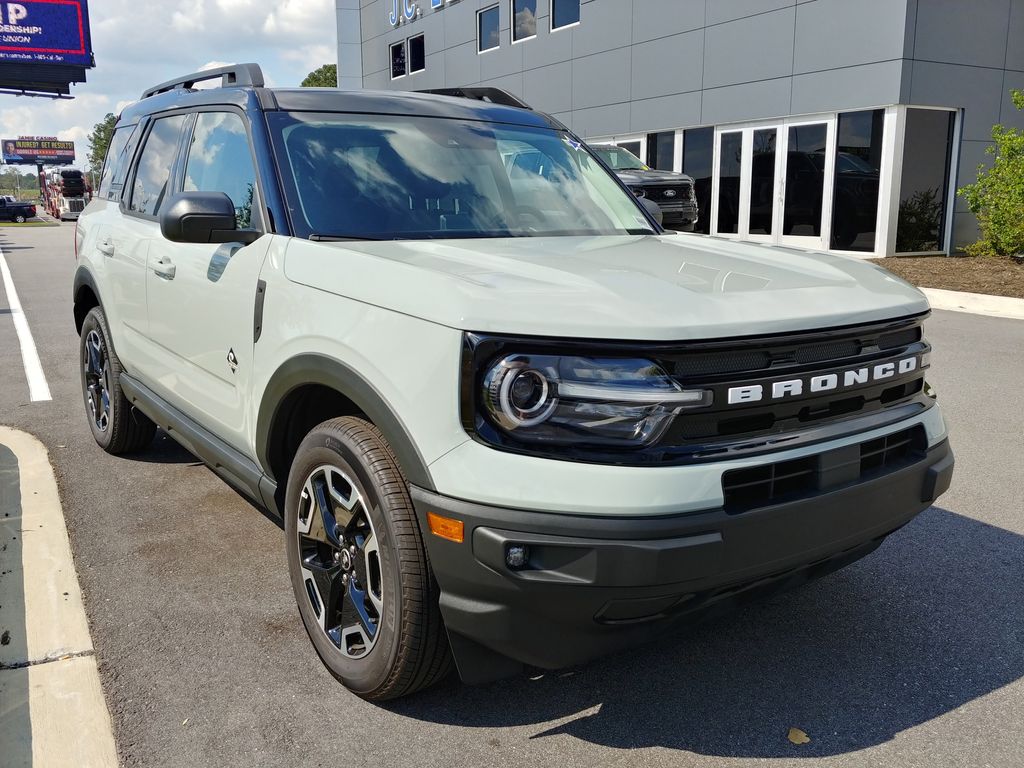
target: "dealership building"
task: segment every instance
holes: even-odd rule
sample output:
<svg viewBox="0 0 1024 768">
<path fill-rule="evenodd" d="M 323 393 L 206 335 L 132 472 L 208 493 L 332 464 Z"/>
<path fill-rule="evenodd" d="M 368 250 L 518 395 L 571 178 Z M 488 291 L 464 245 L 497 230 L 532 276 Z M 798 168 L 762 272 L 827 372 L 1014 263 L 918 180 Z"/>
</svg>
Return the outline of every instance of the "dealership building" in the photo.
<svg viewBox="0 0 1024 768">
<path fill-rule="evenodd" d="M 342 88 L 414 90 L 495 85 L 554 117 L 592 144 L 612 143 L 628 148 L 654 168 L 685 172 L 694 178 L 701 213 L 697 230 L 719 236 L 868 256 L 954 251 L 977 238 L 977 223 L 955 190 L 974 179 L 996 122 L 1024 127 L 1024 116 L 1013 108 L 1010 91 L 1024 86 L 1024 0 L 337 0 L 339 83 Z"/>
</svg>

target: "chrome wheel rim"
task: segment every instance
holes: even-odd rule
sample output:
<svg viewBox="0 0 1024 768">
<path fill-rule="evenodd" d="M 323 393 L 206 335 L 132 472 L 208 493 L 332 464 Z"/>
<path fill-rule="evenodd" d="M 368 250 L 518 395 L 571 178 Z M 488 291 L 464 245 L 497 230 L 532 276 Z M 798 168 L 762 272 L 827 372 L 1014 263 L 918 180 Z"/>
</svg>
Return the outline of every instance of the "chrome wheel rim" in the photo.
<svg viewBox="0 0 1024 768">
<path fill-rule="evenodd" d="M 109 368 L 105 345 L 100 334 L 94 329 L 87 334 L 84 347 L 83 358 L 86 402 L 89 413 L 97 429 L 101 432 L 106 432 L 110 423 Z"/>
<path fill-rule="evenodd" d="M 365 657 L 376 644 L 384 606 L 383 577 L 378 539 L 362 493 L 357 485 L 347 473 L 335 466 L 321 465 L 308 474 L 304 482 L 297 510 L 297 545 L 302 579 L 309 605 L 324 635 L 344 657 L 356 659 Z"/>
</svg>

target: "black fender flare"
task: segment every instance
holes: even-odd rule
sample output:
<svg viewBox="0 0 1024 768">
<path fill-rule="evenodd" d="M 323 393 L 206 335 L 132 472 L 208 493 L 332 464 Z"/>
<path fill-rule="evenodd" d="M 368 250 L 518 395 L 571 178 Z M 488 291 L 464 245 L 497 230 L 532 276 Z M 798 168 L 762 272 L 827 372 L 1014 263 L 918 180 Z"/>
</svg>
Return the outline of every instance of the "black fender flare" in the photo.
<svg viewBox="0 0 1024 768">
<path fill-rule="evenodd" d="M 78 303 L 78 298 L 80 291 L 83 287 L 88 287 L 96 297 L 102 308 L 102 298 L 95 279 L 91 271 L 84 265 L 79 265 L 76 270 L 73 281 L 72 300 L 72 304 L 76 328 L 76 332 L 80 330 L 80 322 L 75 309 Z"/>
<path fill-rule="evenodd" d="M 408 430 L 381 394 L 364 377 L 349 366 L 332 358 L 312 353 L 293 357 L 281 365 L 270 378 L 259 406 L 256 425 L 256 448 L 258 463 L 270 474 L 270 446 L 271 430 L 282 404 L 290 393 L 302 385 L 317 384 L 331 388 L 346 397 L 380 429 L 393 449 L 409 482 L 424 489 L 435 490 L 426 462 L 416 446 Z M 273 478 L 280 484 L 281 478 Z"/>
</svg>

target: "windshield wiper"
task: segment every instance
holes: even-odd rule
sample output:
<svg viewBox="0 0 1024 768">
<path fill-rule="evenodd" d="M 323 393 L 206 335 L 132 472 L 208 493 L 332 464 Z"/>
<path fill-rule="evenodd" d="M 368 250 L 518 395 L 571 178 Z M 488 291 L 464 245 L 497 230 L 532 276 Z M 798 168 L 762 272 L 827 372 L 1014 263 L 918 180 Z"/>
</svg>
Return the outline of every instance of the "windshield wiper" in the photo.
<svg viewBox="0 0 1024 768">
<path fill-rule="evenodd" d="M 314 233 L 308 236 L 309 241 L 320 242 L 333 242 L 356 241 L 379 241 L 385 239 L 380 237 L 360 235 L 361 236 L 337 235 L 333 235 Z"/>
</svg>

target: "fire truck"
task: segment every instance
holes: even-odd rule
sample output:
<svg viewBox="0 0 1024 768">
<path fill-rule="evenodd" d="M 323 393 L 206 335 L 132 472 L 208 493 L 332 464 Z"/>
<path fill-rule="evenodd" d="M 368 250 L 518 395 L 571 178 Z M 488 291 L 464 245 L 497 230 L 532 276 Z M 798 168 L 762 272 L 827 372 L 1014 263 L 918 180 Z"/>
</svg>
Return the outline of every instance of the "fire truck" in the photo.
<svg viewBox="0 0 1024 768">
<path fill-rule="evenodd" d="M 50 169 L 45 172 L 43 190 L 44 204 L 50 215 L 61 220 L 76 220 L 84 209 L 92 194 L 92 190 L 82 171 L 74 169 Z"/>
</svg>

